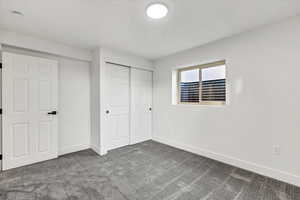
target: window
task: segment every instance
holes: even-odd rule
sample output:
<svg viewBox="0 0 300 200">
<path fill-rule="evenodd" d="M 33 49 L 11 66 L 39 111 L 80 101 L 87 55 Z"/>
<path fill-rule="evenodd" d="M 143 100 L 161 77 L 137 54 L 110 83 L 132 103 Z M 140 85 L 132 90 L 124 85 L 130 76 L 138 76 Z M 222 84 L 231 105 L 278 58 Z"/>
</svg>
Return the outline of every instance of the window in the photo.
<svg viewBox="0 0 300 200">
<path fill-rule="evenodd" d="M 187 104 L 185 103 L 201 104 L 216 105 L 220 105 L 225 104 L 226 100 L 226 68 L 225 61 L 221 61 L 197 66 L 180 69 L 178 71 L 178 103 Z"/>
</svg>

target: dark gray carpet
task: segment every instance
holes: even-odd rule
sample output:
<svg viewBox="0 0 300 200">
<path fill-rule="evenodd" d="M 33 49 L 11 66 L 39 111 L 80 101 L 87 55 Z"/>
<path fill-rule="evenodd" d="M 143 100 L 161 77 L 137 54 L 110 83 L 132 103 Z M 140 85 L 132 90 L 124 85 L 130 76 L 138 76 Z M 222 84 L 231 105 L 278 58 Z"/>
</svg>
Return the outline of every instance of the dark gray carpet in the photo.
<svg viewBox="0 0 300 200">
<path fill-rule="evenodd" d="M 0 200 L 33 200 L 37 199 L 46 200 L 166 200 L 259 200 L 300 200 L 300 188 L 221 163 L 152 141 L 148 141 L 143 143 L 114 150 L 102 157 L 98 156 L 92 151 L 88 150 L 66 155 L 54 160 L 44 162 L 33 165 L 7 171 L 0 173 Z"/>
</svg>

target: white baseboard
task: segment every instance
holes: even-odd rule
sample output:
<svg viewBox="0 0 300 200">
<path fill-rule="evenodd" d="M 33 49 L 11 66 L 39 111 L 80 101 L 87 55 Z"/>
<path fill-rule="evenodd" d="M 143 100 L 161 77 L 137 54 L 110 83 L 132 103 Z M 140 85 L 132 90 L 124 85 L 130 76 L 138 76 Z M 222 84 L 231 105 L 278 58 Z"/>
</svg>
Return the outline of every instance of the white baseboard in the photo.
<svg viewBox="0 0 300 200">
<path fill-rule="evenodd" d="M 154 137 L 153 140 L 158 142 L 178 148 L 206 157 L 231 165 L 250 171 L 269 177 L 292 184 L 298 186 L 300 186 L 300 176 L 295 175 L 290 173 L 275 169 L 271 168 L 251 162 L 239 159 L 229 156 L 223 154 L 217 153 L 204 149 L 181 143 L 167 139 L 156 137 Z"/>
<path fill-rule="evenodd" d="M 90 147 L 93 151 L 94 151 L 99 155 L 101 155 L 101 148 L 95 145 L 91 144 Z"/>
<path fill-rule="evenodd" d="M 79 145 L 75 145 L 67 147 L 66 147 L 59 149 L 58 154 L 59 156 L 62 155 L 75 152 L 85 150 L 90 148 L 90 145 L 88 144 L 81 144 Z"/>
</svg>

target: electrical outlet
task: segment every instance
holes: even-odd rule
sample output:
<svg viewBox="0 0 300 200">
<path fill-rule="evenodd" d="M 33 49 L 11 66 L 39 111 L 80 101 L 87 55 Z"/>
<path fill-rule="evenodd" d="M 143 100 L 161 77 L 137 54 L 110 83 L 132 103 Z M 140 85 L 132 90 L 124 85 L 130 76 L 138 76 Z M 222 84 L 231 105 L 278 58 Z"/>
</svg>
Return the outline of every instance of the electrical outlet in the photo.
<svg viewBox="0 0 300 200">
<path fill-rule="evenodd" d="M 275 156 L 279 156 L 281 154 L 281 150 L 280 146 L 274 146 L 273 149 L 273 153 Z"/>
</svg>

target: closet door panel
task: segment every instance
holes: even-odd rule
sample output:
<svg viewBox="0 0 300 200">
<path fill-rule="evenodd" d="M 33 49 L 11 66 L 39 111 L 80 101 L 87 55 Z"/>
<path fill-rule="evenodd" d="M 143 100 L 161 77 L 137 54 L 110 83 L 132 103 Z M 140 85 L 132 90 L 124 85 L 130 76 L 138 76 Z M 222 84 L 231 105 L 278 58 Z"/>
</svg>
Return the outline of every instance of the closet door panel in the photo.
<svg viewBox="0 0 300 200">
<path fill-rule="evenodd" d="M 142 142 L 148 140 L 152 138 L 152 112 L 151 114 L 152 108 L 152 72 L 144 70 L 135 69 L 131 69 L 131 144 Z"/>
<path fill-rule="evenodd" d="M 129 127 L 130 115 L 130 70 L 128 67 L 124 67 L 117 65 L 106 63 L 107 75 L 107 79 L 106 83 L 107 87 L 107 97 L 106 95 L 107 101 L 106 112 L 105 117 L 106 115 L 106 121 L 105 125 L 107 126 L 108 144 L 108 150 L 118 148 L 124 146 L 129 145 L 130 141 L 130 131 Z"/>
</svg>

